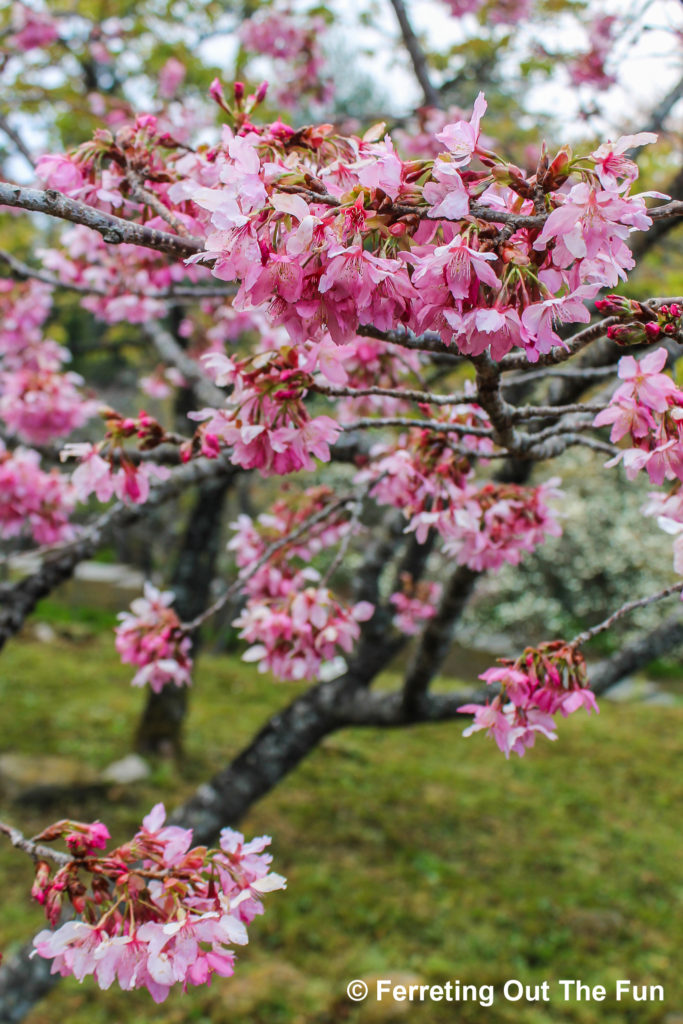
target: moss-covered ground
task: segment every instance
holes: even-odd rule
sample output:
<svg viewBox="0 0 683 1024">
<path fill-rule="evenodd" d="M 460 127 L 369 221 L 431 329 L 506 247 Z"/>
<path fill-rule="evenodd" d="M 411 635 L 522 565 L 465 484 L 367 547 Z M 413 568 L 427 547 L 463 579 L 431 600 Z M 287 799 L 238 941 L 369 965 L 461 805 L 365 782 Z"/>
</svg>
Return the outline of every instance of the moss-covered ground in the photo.
<svg viewBox="0 0 683 1024">
<path fill-rule="evenodd" d="M 679 1021 L 683 1003 L 683 872 L 681 864 L 683 708 L 604 704 L 600 717 L 575 716 L 561 725 L 558 743 L 541 742 L 525 759 L 507 762 L 485 738 L 462 739 L 459 722 L 394 731 L 348 731 L 331 737 L 268 797 L 254 807 L 242 826 L 247 835 L 271 833 L 276 869 L 289 877 L 289 889 L 269 897 L 266 915 L 251 927 L 251 945 L 241 953 L 236 976 L 155 1007 L 147 993 L 100 992 L 92 982 L 63 981 L 31 1014 L 27 1024 L 309 1024 L 362 1024 L 397 1018 L 424 1024 L 458 1021 L 467 1024 L 611 1024 Z M 83 635 L 46 644 L 27 639 L 10 643 L 0 663 L 4 751 L 67 754 L 99 769 L 128 752 L 144 694 L 129 687 L 130 672 L 118 662 L 110 634 L 83 629 Z M 30 834 L 57 817 L 102 818 L 122 840 L 158 799 L 174 807 L 243 745 L 268 715 L 293 696 L 292 688 L 272 683 L 231 656 L 201 659 L 187 727 L 187 761 L 180 767 L 157 764 L 149 781 L 69 806 L 41 809 L 6 803 L 1 814 Z M 493 1007 L 478 1002 L 353 1005 L 344 994 L 349 979 L 378 977 L 436 984 L 455 979 L 468 984 L 497 986 Z M 22 856 L 0 843 L 0 949 L 6 950 L 43 927 L 40 909 L 28 900 L 32 869 Z M 501 986 L 512 977 L 530 985 L 550 982 L 551 1003 L 505 1002 Z M 615 980 L 627 978 L 638 984 L 664 985 L 665 1002 L 614 1001 Z M 558 979 L 576 979 L 608 989 L 605 1002 L 564 1002 Z"/>
</svg>

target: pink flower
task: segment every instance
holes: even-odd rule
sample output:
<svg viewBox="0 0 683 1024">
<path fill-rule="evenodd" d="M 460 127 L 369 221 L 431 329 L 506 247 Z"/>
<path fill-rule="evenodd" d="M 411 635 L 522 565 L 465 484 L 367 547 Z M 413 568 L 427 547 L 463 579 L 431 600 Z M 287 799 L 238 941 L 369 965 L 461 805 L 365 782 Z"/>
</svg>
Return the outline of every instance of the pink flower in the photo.
<svg viewBox="0 0 683 1024">
<path fill-rule="evenodd" d="M 613 192 L 599 190 L 583 182 L 572 187 L 561 205 L 551 213 L 534 245 L 534 249 L 542 250 L 552 238 L 557 240 L 552 256 L 554 264 L 559 267 L 567 267 L 576 259 L 593 260 L 600 257 L 609 256 L 622 268 L 634 265 L 624 241 L 633 229 L 645 230 L 652 224 L 641 198 L 620 196 Z"/>
<path fill-rule="evenodd" d="M 597 174 L 604 189 L 615 191 L 624 191 L 638 176 L 638 166 L 624 155 L 628 150 L 648 144 L 655 143 L 659 137 L 655 134 L 650 132 L 642 132 L 632 135 L 622 136 L 614 143 L 610 141 L 599 146 L 591 155 L 595 162 Z M 623 179 L 620 184 L 618 179 Z"/>
<path fill-rule="evenodd" d="M 529 336 L 528 350 L 530 361 L 536 361 L 539 354 L 548 353 L 554 345 L 562 346 L 563 342 L 553 328 L 557 325 L 575 322 L 588 323 L 591 315 L 584 302 L 596 296 L 598 288 L 593 285 L 583 285 L 566 296 L 555 297 L 527 306 L 522 313 L 521 321 Z"/>
<path fill-rule="evenodd" d="M 271 856 L 264 852 L 271 840 L 266 835 L 246 844 L 241 833 L 223 830 L 219 849 L 191 848 L 193 830 L 165 825 L 165 806 L 157 804 L 131 840 L 100 859 L 96 852 L 109 837 L 105 825 L 63 821 L 49 827 L 40 836 L 44 841 L 64 837 L 74 856 L 51 877 L 47 862 L 39 862 L 34 890 L 54 925 L 63 899 L 69 899 L 77 913 L 87 916 L 87 921 L 70 921 L 55 930 L 40 932 L 34 940 L 34 953 L 52 961 L 52 972 L 81 979 L 92 974 L 101 989 L 107 989 L 116 979 L 123 990 L 146 987 L 156 1002 L 163 1001 L 174 984 L 208 984 L 214 974 L 225 977 L 233 973 L 235 956 L 229 946 L 248 942 L 246 926 L 263 910 L 262 896 L 287 886 L 285 878 L 270 871 Z M 89 887 L 81 879 L 92 874 Z"/>
<path fill-rule="evenodd" d="M 36 164 L 36 175 L 44 182 L 45 186 L 69 195 L 80 192 L 84 184 L 84 179 L 80 168 L 67 156 L 59 154 L 48 154 L 41 157 Z"/>
<path fill-rule="evenodd" d="M 660 372 L 665 366 L 668 356 L 666 349 L 660 348 L 646 354 L 639 362 L 633 356 L 624 356 L 618 362 L 618 376 L 627 383 L 629 391 L 621 394 L 633 394 L 641 404 L 653 412 L 660 413 L 668 411 L 670 398 L 683 400 L 683 396 L 670 377 Z"/>
<path fill-rule="evenodd" d="M 132 601 L 130 612 L 119 613 L 120 624 L 116 629 L 116 648 L 123 662 L 139 666 L 139 670 L 132 681 L 132 685 L 141 686 L 148 684 L 154 692 L 160 692 L 163 687 L 171 683 L 177 686 L 191 685 L 192 660 L 190 656 L 191 638 L 184 633 L 176 613 L 169 607 L 175 596 L 170 592 L 161 592 L 146 582 L 143 597 Z"/>
<path fill-rule="evenodd" d="M 59 36 L 56 22 L 47 14 L 34 11 L 23 2 L 16 2 L 12 5 L 11 16 L 11 22 L 13 31 L 10 37 L 12 44 L 24 52 L 34 49 L 50 46 Z"/>
<path fill-rule="evenodd" d="M 159 91 L 161 96 L 165 99 L 169 99 L 173 97 L 184 80 L 186 75 L 186 69 L 184 64 L 176 58 L 172 57 L 166 61 L 159 73 Z"/>
<path fill-rule="evenodd" d="M 82 856 L 99 849 L 105 849 L 107 842 L 111 837 L 107 827 L 98 821 L 92 824 L 84 826 L 77 831 L 65 835 L 65 841 L 71 853 Z"/>
<path fill-rule="evenodd" d="M 35 451 L 19 447 L 12 452 L 5 451 L 0 441 L 0 537 L 9 538 L 28 532 L 38 544 L 50 544 L 70 539 L 75 535 L 69 519 L 75 503 L 74 491 L 67 480 L 54 469 L 47 473 L 40 468 L 40 455 Z"/>
<path fill-rule="evenodd" d="M 442 218 L 450 220 L 457 220 L 467 215 L 469 211 L 469 195 L 457 167 L 458 165 L 442 159 L 437 159 L 434 164 L 432 171 L 433 181 L 426 182 L 423 189 L 424 198 L 431 207 L 428 212 L 429 218 Z"/>
<path fill-rule="evenodd" d="M 390 601 L 397 609 L 392 622 L 401 633 L 408 636 L 417 634 L 425 621 L 433 617 L 436 613 L 442 590 L 440 583 L 422 582 L 417 585 L 414 594 L 411 586 L 408 593 L 402 591 L 391 594 Z"/>
<path fill-rule="evenodd" d="M 465 704 L 457 708 L 458 712 L 475 715 L 473 723 L 463 731 L 463 736 L 468 737 L 476 732 L 483 730 L 493 737 L 497 745 L 508 759 L 512 749 L 522 756 L 523 750 L 516 749 L 517 742 L 524 733 L 524 729 L 516 724 L 511 705 L 501 709 L 500 704 L 495 701 L 490 705 Z"/>
<path fill-rule="evenodd" d="M 589 714 L 593 711 L 599 714 L 599 708 L 594 694 L 589 688 L 581 688 L 572 691 L 563 699 L 560 710 L 565 717 L 569 714 L 574 712 L 584 707 Z"/>
<path fill-rule="evenodd" d="M 480 133 L 480 121 L 487 108 L 484 93 L 480 92 L 475 100 L 472 117 L 469 122 L 461 121 L 446 126 L 436 137 L 453 154 L 455 167 L 465 166 L 471 159 L 472 155 L 476 152 Z"/>
<path fill-rule="evenodd" d="M 498 259 L 494 253 L 482 252 L 468 246 L 461 235 L 457 235 L 446 245 L 437 247 L 430 255 L 418 261 L 413 277 L 413 284 L 424 294 L 436 289 L 443 280 L 454 299 L 468 299 L 472 301 L 480 282 L 492 288 L 500 288 L 500 281 L 490 264 Z"/>
</svg>

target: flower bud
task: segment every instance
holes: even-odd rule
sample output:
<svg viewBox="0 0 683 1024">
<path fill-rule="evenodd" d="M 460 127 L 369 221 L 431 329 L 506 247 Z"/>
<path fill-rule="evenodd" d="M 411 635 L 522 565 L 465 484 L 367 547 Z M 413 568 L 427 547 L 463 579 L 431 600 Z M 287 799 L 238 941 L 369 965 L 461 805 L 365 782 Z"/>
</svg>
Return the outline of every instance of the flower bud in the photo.
<svg viewBox="0 0 683 1024">
<path fill-rule="evenodd" d="M 45 903 L 50 884 L 50 866 L 44 861 L 38 861 L 36 865 L 36 873 L 34 882 L 31 891 L 31 897 L 41 904 Z"/>
<path fill-rule="evenodd" d="M 643 326 L 639 324 L 629 323 L 631 324 L 623 324 L 611 325 L 607 331 L 607 337 L 620 346 L 626 346 L 644 343 L 646 336 Z"/>
<path fill-rule="evenodd" d="M 569 175 L 572 155 L 572 151 L 570 145 L 564 145 L 558 152 L 551 162 L 544 180 L 544 188 L 549 191 L 556 189 L 562 185 L 567 179 Z"/>
<path fill-rule="evenodd" d="M 209 97 L 226 111 L 228 109 L 223 90 L 223 86 L 218 78 L 214 78 L 209 88 Z"/>
<path fill-rule="evenodd" d="M 604 298 L 595 302 L 596 308 L 600 313 L 621 316 L 638 316 L 642 314 L 643 310 L 639 303 L 624 296 L 617 294 L 609 294 Z"/>
</svg>

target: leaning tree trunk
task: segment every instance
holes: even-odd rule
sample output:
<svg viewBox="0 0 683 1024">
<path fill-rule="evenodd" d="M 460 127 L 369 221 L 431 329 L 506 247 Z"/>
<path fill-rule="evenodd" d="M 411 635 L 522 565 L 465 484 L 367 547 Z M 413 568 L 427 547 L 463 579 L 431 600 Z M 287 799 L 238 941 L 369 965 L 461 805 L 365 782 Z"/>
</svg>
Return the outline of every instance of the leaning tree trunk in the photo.
<svg viewBox="0 0 683 1024">
<path fill-rule="evenodd" d="M 230 487 L 230 479 L 207 480 L 199 486 L 194 506 L 191 512 L 170 584 L 176 596 L 175 608 L 182 621 L 192 620 L 207 607 L 220 545 L 222 515 L 226 495 Z M 135 746 L 138 753 L 180 758 L 182 752 L 182 730 L 187 708 L 188 692 L 186 687 L 167 686 L 157 694 L 150 691 L 136 734 Z M 193 656 L 197 654 L 199 643 L 199 632 L 193 637 Z"/>
</svg>

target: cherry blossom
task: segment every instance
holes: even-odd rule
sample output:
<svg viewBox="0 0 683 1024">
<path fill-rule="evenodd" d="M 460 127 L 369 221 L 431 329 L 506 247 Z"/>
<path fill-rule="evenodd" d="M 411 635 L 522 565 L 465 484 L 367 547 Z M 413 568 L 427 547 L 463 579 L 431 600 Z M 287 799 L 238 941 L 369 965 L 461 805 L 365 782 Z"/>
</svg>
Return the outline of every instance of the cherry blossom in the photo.
<svg viewBox="0 0 683 1024">
<path fill-rule="evenodd" d="M 488 685 L 498 684 L 502 690 L 491 703 L 462 705 L 458 711 L 475 716 L 473 722 L 462 734 L 468 736 L 483 730 L 490 734 L 507 759 L 512 751 L 521 757 L 534 744 L 538 732 L 551 740 L 557 739 L 554 716 L 559 712 L 564 718 L 583 707 L 589 713 L 599 711 L 594 694 L 586 685 L 586 667 L 582 656 L 575 648 L 560 641 L 540 645 L 537 649 L 527 648 L 517 661 L 501 659 L 501 668 L 490 668 L 480 676 Z"/>
<path fill-rule="evenodd" d="M 50 544 L 71 539 L 74 535 L 74 530 L 69 521 L 75 502 L 75 494 L 68 481 L 56 470 L 45 471 L 40 468 L 40 455 L 35 451 L 21 447 L 8 451 L 0 440 L 0 537 L 9 538 L 28 533 L 37 544 Z"/>
<path fill-rule="evenodd" d="M 192 659 L 190 655 L 191 639 L 183 630 L 176 614 L 170 607 L 174 599 L 173 592 L 161 592 L 148 582 L 144 586 L 144 597 L 133 600 L 130 612 L 119 613 L 120 624 L 116 629 L 116 648 L 123 662 L 140 666 L 132 681 L 133 686 L 149 685 L 153 692 L 157 693 L 171 683 L 177 686 L 191 685 Z"/>
<path fill-rule="evenodd" d="M 52 961 L 52 972 L 81 980 L 92 975 L 103 990 L 116 981 L 122 989 L 147 988 L 155 1002 L 164 1001 L 173 985 L 209 984 L 215 974 L 226 978 L 234 972 L 235 955 L 231 947 L 248 943 L 247 927 L 263 909 L 262 896 L 287 886 L 284 878 L 270 871 L 269 837 L 263 836 L 249 842 L 233 829 L 222 829 L 219 849 L 191 848 L 193 830 L 166 825 L 164 804 L 155 805 L 131 840 L 108 854 L 102 853 L 110 837 L 103 823 L 58 822 L 46 829 L 36 838 L 44 842 L 63 838 L 73 858 L 52 875 L 47 862 L 38 861 L 33 896 L 43 905 L 52 930 L 44 930 L 34 938 L 34 954 Z M 79 917 L 55 928 L 64 899 L 69 899 Z"/>
<path fill-rule="evenodd" d="M 624 383 L 619 386 L 612 397 L 608 408 L 598 413 L 594 420 L 595 426 L 612 425 L 611 440 L 616 441 L 630 434 L 634 447 L 622 450 L 605 465 L 612 466 L 623 460 L 628 479 L 633 479 L 644 467 L 653 483 L 660 484 L 666 479 L 683 479 L 683 393 L 667 374 L 662 373 L 668 358 L 667 349 L 659 348 L 648 353 L 639 361 L 631 356 L 625 356 L 619 361 L 618 374 Z"/>
</svg>

